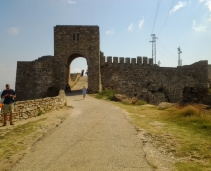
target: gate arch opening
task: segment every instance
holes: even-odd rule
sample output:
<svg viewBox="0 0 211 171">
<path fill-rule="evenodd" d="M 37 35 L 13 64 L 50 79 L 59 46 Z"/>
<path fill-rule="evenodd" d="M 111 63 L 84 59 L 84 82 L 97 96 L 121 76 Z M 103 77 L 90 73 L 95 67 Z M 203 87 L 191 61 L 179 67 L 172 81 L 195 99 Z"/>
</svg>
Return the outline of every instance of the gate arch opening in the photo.
<svg viewBox="0 0 211 171">
<path fill-rule="evenodd" d="M 83 84 L 88 88 L 88 75 L 86 74 L 88 70 L 88 63 L 87 58 L 83 56 L 79 53 L 75 53 L 73 54 L 72 54 L 68 57 L 67 64 L 68 67 L 65 69 L 67 69 L 66 73 L 67 72 L 66 82 L 69 84 L 72 90 L 78 90 L 82 89 L 82 86 L 83 85 L 80 85 L 81 87 L 75 86 L 80 79 L 79 84 Z"/>
</svg>

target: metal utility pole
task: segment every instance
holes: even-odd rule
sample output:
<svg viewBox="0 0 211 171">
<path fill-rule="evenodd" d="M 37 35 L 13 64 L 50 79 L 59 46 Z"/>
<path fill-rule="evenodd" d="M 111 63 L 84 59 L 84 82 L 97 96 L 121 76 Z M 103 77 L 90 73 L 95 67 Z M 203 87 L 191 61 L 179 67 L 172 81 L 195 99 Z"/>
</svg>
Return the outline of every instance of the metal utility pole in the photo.
<svg viewBox="0 0 211 171">
<path fill-rule="evenodd" d="M 181 47 L 176 48 L 178 49 L 178 66 L 182 66 L 182 60 L 180 59 L 180 55 L 182 52 L 180 48 Z"/>
<path fill-rule="evenodd" d="M 152 56 L 154 64 L 156 64 L 156 40 L 157 38 L 155 34 L 151 34 L 152 38 L 152 41 L 148 41 L 152 43 Z"/>
</svg>

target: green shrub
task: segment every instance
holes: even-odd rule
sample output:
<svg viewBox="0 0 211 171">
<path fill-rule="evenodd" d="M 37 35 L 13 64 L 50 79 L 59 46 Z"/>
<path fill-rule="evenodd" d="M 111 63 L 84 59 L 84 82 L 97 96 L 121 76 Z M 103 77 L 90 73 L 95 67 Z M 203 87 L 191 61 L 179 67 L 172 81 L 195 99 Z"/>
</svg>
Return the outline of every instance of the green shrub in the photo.
<svg viewBox="0 0 211 171">
<path fill-rule="evenodd" d="M 102 98 L 106 98 L 107 100 L 111 100 L 112 97 L 116 94 L 115 90 L 111 89 L 106 89 L 102 91 L 97 94 L 96 97 L 97 98 L 101 99 Z"/>
</svg>

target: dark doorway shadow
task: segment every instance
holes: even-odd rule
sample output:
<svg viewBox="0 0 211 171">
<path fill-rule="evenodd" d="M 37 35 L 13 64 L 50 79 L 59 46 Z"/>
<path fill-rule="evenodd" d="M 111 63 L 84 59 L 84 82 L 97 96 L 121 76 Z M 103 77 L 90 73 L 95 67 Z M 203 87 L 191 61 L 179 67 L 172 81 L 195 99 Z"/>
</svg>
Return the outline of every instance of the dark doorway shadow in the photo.
<svg viewBox="0 0 211 171">
<path fill-rule="evenodd" d="M 72 90 L 71 92 L 67 92 L 65 93 L 67 97 L 68 96 L 72 96 L 81 95 L 82 97 L 82 90 Z"/>
</svg>

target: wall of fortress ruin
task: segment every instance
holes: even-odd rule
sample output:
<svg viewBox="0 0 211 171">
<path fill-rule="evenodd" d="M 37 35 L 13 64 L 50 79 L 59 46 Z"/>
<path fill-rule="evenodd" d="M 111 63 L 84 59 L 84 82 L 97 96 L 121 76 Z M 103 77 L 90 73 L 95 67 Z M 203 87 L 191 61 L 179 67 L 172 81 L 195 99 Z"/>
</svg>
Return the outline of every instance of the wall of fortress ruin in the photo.
<svg viewBox="0 0 211 171">
<path fill-rule="evenodd" d="M 137 58 L 109 57 L 104 57 L 102 52 L 101 54 L 100 63 L 101 77 L 102 89 L 110 88 L 115 89 L 117 93 L 124 94 L 130 97 L 136 97 L 147 101 L 148 102 L 156 104 L 163 101 L 174 102 L 203 102 L 207 103 L 207 90 L 210 86 L 211 80 L 211 65 L 208 65 L 208 61 L 200 61 L 190 65 L 173 68 L 171 67 L 161 67 L 154 65 L 151 58 L 137 56 Z M 54 56 L 45 56 L 31 62 L 18 62 L 17 67 L 16 86 L 17 100 L 29 100 L 42 98 L 48 96 L 49 88 L 54 87 L 53 68 Z M 55 97 L 59 90 L 55 90 Z"/>
<path fill-rule="evenodd" d="M 116 57 L 106 57 L 101 53 L 101 79 L 103 89 L 110 88 L 114 89 L 117 93 L 124 94 L 130 97 L 136 97 L 139 99 L 147 100 L 145 101 L 156 104 L 163 101 L 172 102 L 207 102 L 207 97 L 208 79 L 211 75 L 210 69 L 208 66 L 208 61 L 200 61 L 195 63 L 191 65 L 184 66 L 180 66 L 175 68 L 169 67 L 161 67 L 154 65 L 152 59 L 145 57 L 130 58 Z"/>
<path fill-rule="evenodd" d="M 156 65 L 153 65 L 153 60 L 150 58 L 137 56 L 137 58 L 109 57 L 105 57 L 101 52 L 100 61 L 101 83 L 102 89 L 110 88 L 114 89 L 117 93 L 124 94 L 130 97 L 136 97 L 145 100 L 150 103 L 156 104 L 163 101 L 172 102 L 193 102 L 210 103 L 209 101 L 210 97 L 206 96 L 211 83 L 211 65 L 208 65 L 208 61 L 200 61 L 191 65 L 175 67 L 160 67 Z M 48 97 L 49 95 L 49 91 L 54 85 L 53 77 L 54 73 L 53 69 L 54 57 L 52 56 L 44 56 L 34 61 L 28 62 L 18 62 L 17 67 L 16 86 L 17 100 L 30 100 Z M 54 93 L 50 95 L 51 97 L 57 95 L 59 90 L 57 89 L 52 89 Z"/>
<path fill-rule="evenodd" d="M 163 101 L 172 102 L 193 102 L 209 104 L 211 103 L 211 97 L 208 90 L 209 90 L 211 83 L 211 65 L 208 65 L 208 61 L 200 61 L 190 65 L 185 66 L 171 67 L 160 67 L 153 64 L 153 60 L 150 58 L 138 56 L 137 58 L 107 57 L 100 50 L 100 35 L 99 26 L 67 25 L 59 25 L 54 27 L 54 56 L 44 56 L 34 61 L 29 62 L 17 61 L 16 84 L 15 88 L 17 96 L 16 100 L 18 101 L 39 99 L 40 98 L 57 96 L 60 89 L 64 90 L 67 83 L 70 83 L 70 65 L 73 60 L 79 57 L 84 57 L 87 61 L 88 69 L 89 73 L 88 78 L 88 83 L 89 93 L 95 93 L 107 88 L 112 88 L 118 93 L 124 94 L 130 97 L 136 97 L 147 101 L 147 102 L 156 104 Z"/>
<path fill-rule="evenodd" d="M 51 56 L 44 56 L 42 57 L 37 59 L 37 60 L 29 62 L 25 62 L 19 61 L 17 63 L 16 80 L 16 84 L 15 91 L 16 89 L 16 94 L 18 94 L 17 99 L 18 101 L 23 100 L 29 100 L 42 98 L 46 96 L 49 88 L 53 86 L 53 66 L 54 58 Z M 58 95 L 58 91 L 55 95 L 55 96 Z"/>
</svg>

